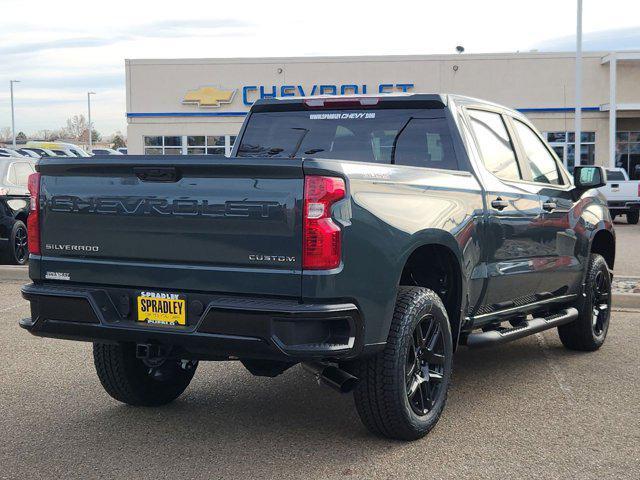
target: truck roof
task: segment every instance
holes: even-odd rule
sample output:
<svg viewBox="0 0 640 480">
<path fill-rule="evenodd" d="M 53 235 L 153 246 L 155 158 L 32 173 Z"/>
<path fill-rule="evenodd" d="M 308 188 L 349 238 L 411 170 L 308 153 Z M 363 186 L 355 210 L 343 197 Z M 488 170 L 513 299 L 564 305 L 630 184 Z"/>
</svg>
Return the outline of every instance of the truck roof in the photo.
<svg viewBox="0 0 640 480">
<path fill-rule="evenodd" d="M 440 108 L 447 107 L 452 101 L 458 104 L 468 106 L 487 106 L 495 109 L 506 110 L 524 118 L 522 114 L 511 108 L 493 102 L 464 95 L 441 93 L 421 93 L 396 92 L 392 93 L 366 94 L 338 95 L 322 95 L 295 97 L 266 98 L 257 100 L 253 105 L 252 111 L 260 111 L 265 107 L 266 111 L 270 106 L 292 104 L 298 104 L 315 100 L 328 100 L 337 104 L 341 102 L 349 102 L 349 100 L 359 101 L 369 99 L 376 99 L 381 102 L 417 102 L 431 104 L 431 108 Z"/>
</svg>

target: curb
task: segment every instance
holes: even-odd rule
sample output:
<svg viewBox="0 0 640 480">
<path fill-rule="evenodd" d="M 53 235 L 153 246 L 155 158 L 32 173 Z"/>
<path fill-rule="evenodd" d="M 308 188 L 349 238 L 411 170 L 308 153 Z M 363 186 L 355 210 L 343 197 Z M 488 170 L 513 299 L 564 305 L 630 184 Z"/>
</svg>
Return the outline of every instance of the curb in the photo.
<svg viewBox="0 0 640 480">
<path fill-rule="evenodd" d="M 612 298 L 612 308 L 615 309 L 627 308 L 636 309 L 640 309 L 640 294 L 618 293 L 613 293 Z"/>
</svg>

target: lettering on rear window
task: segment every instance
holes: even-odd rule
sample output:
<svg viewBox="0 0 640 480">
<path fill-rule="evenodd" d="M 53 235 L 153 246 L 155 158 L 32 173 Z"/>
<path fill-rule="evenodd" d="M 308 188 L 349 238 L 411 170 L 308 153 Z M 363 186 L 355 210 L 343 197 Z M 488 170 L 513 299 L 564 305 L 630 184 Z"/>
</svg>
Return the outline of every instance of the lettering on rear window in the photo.
<svg viewBox="0 0 640 480">
<path fill-rule="evenodd" d="M 310 114 L 309 117 L 312 120 L 328 120 L 351 119 L 373 119 L 377 116 L 375 112 L 354 112 L 350 113 L 320 113 Z"/>
</svg>

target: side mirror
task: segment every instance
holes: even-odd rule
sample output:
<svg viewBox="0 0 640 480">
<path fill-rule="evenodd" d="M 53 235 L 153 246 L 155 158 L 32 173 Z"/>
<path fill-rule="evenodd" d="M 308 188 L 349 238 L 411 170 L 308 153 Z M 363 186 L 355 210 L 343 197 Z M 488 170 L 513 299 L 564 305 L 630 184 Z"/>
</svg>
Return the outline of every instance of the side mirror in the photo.
<svg viewBox="0 0 640 480">
<path fill-rule="evenodd" d="M 606 185 L 607 181 L 606 171 L 605 171 L 604 167 L 598 166 L 575 166 L 573 174 L 575 187 L 580 190 L 586 190 L 594 188 L 598 188 Z"/>
</svg>

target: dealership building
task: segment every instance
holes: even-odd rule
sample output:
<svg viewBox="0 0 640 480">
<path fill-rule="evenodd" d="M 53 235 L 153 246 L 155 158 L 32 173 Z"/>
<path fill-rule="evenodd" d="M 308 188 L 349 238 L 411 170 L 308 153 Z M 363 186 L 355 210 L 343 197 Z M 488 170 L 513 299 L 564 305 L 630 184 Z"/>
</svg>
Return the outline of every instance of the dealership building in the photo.
<svg viewBox="0 0 640 480">
<path fill-rule="evenodd" d="M 529 53 L 406 56 L 201 59 L 126 60 L 128 144 L 130 154 L 229 154 L 248 109 L 259 98 L 308 96 L 322 94 L 374 94 L 396 92 L 456 93 L 489 100 L 520 110 L 542 131 L 555 151 L 569 168 L 575 163 L 574 126 L 575 96 L 575 57 L 573 53 Z M 640 52 L 590 52 L 583 55 L 581 163 L 624 167 L 636 178 L 640 177 Z"/>
</svg>

